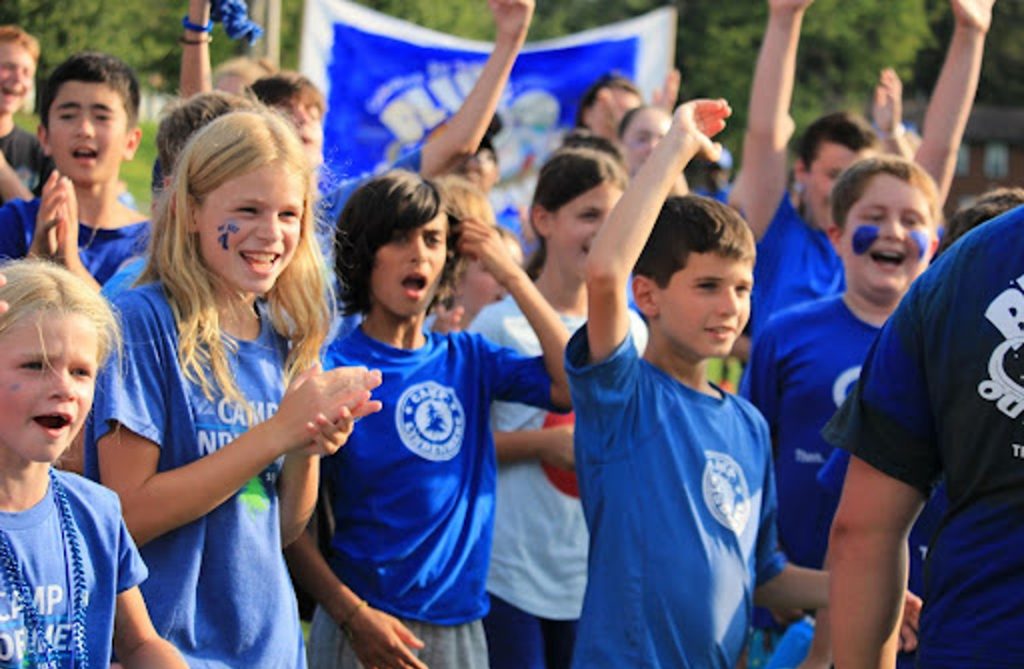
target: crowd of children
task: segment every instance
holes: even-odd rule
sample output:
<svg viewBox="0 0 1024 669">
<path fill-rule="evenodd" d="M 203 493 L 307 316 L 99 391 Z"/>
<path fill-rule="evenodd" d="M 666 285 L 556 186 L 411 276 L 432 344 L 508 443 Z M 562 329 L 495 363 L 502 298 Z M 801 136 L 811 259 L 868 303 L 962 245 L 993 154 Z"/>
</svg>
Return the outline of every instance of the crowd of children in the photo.
<svg viewBox="0 0 1024 669">
<path fill-rule="evenodd" d="M 899 78 L 881 73 L 869 121 L 846 111 L 827 114 L 803 130 L 789 187 L 790 108 L 802 20 L 814 0 L 771 0 L 753 81 L 741 170 L 734 187 L 716 184 L 714 197 L 691 196 L 683 171 L 694 158 L 730 167 L 715 140 L 732 114 L 726 100 L 698 99 L 677 106 L 678 72 L 647 105 L 634 83 L 615 74 L 599 77 L 578 103 L 577 128 L 541 167 L 530 206 L 496 216 L 487 197 L 497 178 L 494 112 L 532 20 L 534 0 L 490 0 L 496 43 L 474 87 L 445 127 L 383 174 L 341 178 L 322 173 L 324 96 L 306 77 L 242 59 L 210 70 L 210 0 L 190 0 L 183 24 L 181 93 L 160 121 L 151 213 L 124 204 L 119 171 L 139 147 L 139 85 L 130 67 L 107 53 L 76 53 L 49 73 L 40 99 L 38 140 L 15 126 L 14 117 L 31 89 L 40 46 L 20 28 L 0 25 L 0 499 L 0 667 L 254 667 L 492 669 L 761 667 L 793 619 L 814 620 L 814 634 L 799 652 L 800 667 L 1002 667 L 1024 665 L 1024 643 L 1012 593 L 1021 577 L 1024 387 L 1020 382 L 1024 281 L 1016 265 L 1021 210 L 980 225 L 1024 202 L 1021 189 L 993 191 L 943 225 L 941 213 L 975 92 L 995 0 L 950 0 L 956 24 L 918 143 L 903 129 Z M 749 361 L 738 396 L 713 382 L 708 363 L 732 354 Z M 301 623 L 296 593 L 313 604 L 308 630 Z"/>
</svg>

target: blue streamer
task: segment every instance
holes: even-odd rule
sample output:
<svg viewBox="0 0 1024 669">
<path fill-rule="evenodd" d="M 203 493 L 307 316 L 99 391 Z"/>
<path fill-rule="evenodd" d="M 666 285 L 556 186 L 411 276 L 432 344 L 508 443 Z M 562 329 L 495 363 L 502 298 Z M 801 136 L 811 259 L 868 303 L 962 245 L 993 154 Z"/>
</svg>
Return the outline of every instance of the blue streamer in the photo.
<svg viewBox="0 0 1024 669">
<path fill-rule="evenodd" d="M 263 35 L 263 29 L 257 24 L 249 19 L 247 4 L 242 0 L 213 0 L 211 8 L 211 20 L 222 23 L 226 33 L 231 39 L 247 39 L 251 45 Z"/>
</svg>

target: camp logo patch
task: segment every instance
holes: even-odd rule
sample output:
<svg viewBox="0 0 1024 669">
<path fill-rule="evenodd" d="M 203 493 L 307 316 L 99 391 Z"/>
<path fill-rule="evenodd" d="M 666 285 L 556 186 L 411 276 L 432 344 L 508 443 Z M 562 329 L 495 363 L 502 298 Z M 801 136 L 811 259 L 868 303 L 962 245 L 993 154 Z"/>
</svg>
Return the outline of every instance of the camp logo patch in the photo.
<svg viewBox="0 0 1024 669">
<path fill-rule="evenodd" d="M 747 525 L 751 512 L 750 492 L 742 469 L 732 457 L 724 453 L 712 451 L 704 451 L 707 459 L 702 479 L 702 490 L 705 503 L 712 516 L 720 523 L 738 535 L 742 534 Z"/>
<path fill-rule="evenodd" d="M 395 412 L 396 429 L 403 444 L 416 455 L 432 461 L 447 461 L 456 456 L 461 449 L 465 428 L 465 411 L 453 388 L 429 381 L 410 386 L 399 398 Z"/>
</svg>

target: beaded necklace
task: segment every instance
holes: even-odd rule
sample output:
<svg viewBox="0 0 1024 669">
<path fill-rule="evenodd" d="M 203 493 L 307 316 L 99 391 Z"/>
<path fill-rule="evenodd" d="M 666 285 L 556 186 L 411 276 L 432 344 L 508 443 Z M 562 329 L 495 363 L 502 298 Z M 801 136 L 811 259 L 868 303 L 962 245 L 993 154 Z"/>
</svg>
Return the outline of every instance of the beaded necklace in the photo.
<svg viewBox="0 0 1024 669">
<path fill-rule="evenodd" d="M 88 663 L 85 628 L 86 600 L 86 583 L 83 557 L 76 526 L 63 484 L 59 481 L 51 468 L 49 474 L 50 482 L 58 510 L 66 573 L 70 563 L 70 572 L 67 576 L 67 581 L 71 586 L 70 612 L 72 637 L 71 668 L 87 669 Z M 3 579 L 12 590 L 16 592 L 22 605 L 23 616 L 27 630 L 28 648 L 24 660 L 27 665 L 43 669 L 59 669 L 58 654 L 50 641 L 46 639 L 44 622 L 34 602 L 31 588 L 27 582 L 6 532 L 0 531 L 0 569 Z"/>
</svg>

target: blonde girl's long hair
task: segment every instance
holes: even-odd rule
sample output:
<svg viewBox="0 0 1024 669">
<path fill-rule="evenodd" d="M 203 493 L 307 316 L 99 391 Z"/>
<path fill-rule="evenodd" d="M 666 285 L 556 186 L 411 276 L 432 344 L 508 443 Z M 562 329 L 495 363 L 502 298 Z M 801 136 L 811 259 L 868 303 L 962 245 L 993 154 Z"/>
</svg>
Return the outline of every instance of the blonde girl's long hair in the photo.
<svg viewBox="0 0 1024 669">
<path fill-rule="evenodd" d="M 197 384 L 208 399 L 215 402 L 217 389 L 227 399 L 248 407 L 231 374 L 227 352 L 237 350 L 237 344 L 222 334 L 215 299 L 215 276 L 202 257 L 193 214 L 209 194 L 228 181 L 269 165 L 280 166 L 299 177 L 305 186 L 299 243 L 292 258 L 265 297 L 274 329 L 288 340 L 290 347 L 284 370 L 284 382 L 316 363 L 330 324 L 334 300 L 325 278 L 325 264 L 314 236 L 314 197 L 313 170 L 294 129 L 277 113 L 261 110 L 232 112 L 217 119 L 194 134 L 181 153 L 170 185 L 159 205 L 150 244 L 148 264 L 138 282 L 161 281 L 171 307 L 179 335 L 178 358 L 186 378 Z"/>
</svg>

